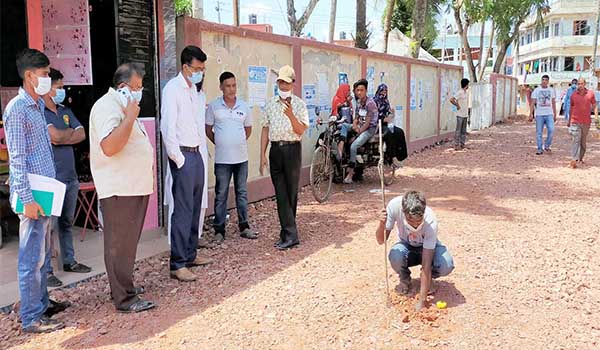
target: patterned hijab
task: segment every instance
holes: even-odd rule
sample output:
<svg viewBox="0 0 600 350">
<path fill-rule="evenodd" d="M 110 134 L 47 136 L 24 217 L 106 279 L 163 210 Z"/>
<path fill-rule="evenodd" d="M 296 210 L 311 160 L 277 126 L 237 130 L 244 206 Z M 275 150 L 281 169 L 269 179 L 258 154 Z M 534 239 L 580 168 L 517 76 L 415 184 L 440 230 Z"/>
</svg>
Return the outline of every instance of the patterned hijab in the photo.
<svg viewBox="0 0 600 350">
<path fill-rule="evenodd" d="M 378 115 L 379 119 L 384 119 L 390 112 L 390 106 L 387 94 L 388 88 L 386 84 L 383 83 L 378 86 L 376 93 L 374 97 L 374 101 L 376 102 L 378 109 Z M 387 95 L 383 96 L 383 91 L 385 91 Z"/>
</svg>

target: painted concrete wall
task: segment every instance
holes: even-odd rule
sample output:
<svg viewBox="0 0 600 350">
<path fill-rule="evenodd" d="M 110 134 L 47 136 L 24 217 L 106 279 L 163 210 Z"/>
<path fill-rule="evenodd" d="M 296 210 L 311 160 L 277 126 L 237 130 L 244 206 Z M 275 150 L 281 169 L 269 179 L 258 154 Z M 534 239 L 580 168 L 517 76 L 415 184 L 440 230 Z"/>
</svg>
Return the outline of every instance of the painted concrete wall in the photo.
<svg viewBox="0 0 600 350">
<path fill-rule="evenodd" d="M 440 111 L 440 133 L 442 134 L 455 131 L 456 125 L 456 116 L 453 105 L 450 102 L 450 98 L 457 92 L 460 87 L 460 81 L 462 78 L 462 74 L 460 71 L 445 69 L 441 69 L 441 88 Z"/>
<path fill-rule="evenodd" d="M 411 100 L 409 108 L 410 110 L 410 141 L 432 137 L 437 135 L 437 119 L 432 116 L 437 116 L 438 112 L 439 89 L 437 75 L 437 69 L 433 67 L 417 65 L 413 65 L 411 71 Z"/>
</svg>

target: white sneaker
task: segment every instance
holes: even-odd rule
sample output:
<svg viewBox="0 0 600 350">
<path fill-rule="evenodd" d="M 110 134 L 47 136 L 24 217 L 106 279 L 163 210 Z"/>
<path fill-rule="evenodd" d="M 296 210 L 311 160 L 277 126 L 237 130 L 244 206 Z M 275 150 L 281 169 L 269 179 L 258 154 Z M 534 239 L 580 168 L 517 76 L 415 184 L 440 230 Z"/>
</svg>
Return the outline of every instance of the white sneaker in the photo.
<svg viewBox="0 0 600 350">
<path fill-rule="evenodd" d="M 364 162 L 363 157 L 361 155 L 357 155 L 356 158 L 357 163 L 359 163 L 363 164 Z"/>
<path fill-rule="evenodd" d="M 344 185 L 345 184 L 352 184 L 353 182 L 351 178 L 347 177 L 343 180 Z"/>
<path fill-rule="evenodd" d="M 403 164 L 401 164 L 403 163 L 396 158 L 393 158 L 392 161 L 393 165 L 397 168 L 401 168 Z"/>
</svg>

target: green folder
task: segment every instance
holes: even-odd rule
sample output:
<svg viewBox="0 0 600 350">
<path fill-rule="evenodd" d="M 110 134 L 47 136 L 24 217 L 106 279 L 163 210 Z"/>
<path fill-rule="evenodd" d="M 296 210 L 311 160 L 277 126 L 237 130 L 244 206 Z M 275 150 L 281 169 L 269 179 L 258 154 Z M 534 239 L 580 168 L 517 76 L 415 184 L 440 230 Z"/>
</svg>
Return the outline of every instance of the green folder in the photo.
<svg viewBox="0 0 600 350">
<path fill-rule="evenodd" d="M 53 192 L 42 191 L 38 190 L 32 190 L 32 194 L 34 199 L 42 208 L 44 212 L 45 216 L 51 216 L 54 194 Z M 17 198 L 16 206 L 15 211 L 18 215 L 24 213 L 24 206 L 20 198 Z"/>
</svg>

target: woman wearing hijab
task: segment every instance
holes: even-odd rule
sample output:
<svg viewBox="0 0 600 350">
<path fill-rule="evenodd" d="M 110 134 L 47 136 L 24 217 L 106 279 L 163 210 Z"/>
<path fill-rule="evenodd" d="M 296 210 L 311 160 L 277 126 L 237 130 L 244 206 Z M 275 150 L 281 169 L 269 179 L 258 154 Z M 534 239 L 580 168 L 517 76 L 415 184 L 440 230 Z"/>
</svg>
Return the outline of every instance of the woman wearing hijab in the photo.
<svg viewBox="0 0 600 350">
<path fill-rule="evenodd" d="M 394 114 L 391 108 L 388 97 L 388 85 L 381 83 L 377 89 L 374 99 L 377 105 L 379 118 L 381 120 L 384 134 L 383 138 L 386 145 L 386 161 L 392 161 L 396 167 L 401 167 L 401 161 L 407 158 L 407 150 L 405 136 L 404 132 L 401 128 L 397 127 L 393 124 Z"/>
<path fill-rule="evenodd" d="M 338 89 L 332 101 L 332 115 L 337 117 L 337 122 L 340 127 L 340 134 L 341 138 L 338 144 L 338 149 L 337 156 L 338 162 L 342 160 L 344 145 L 348 137 L 348 133 L 352 128 L 352 96 L 350 93 L 350 88 L 349 84 L 341 84 Z"/>
</svg>

